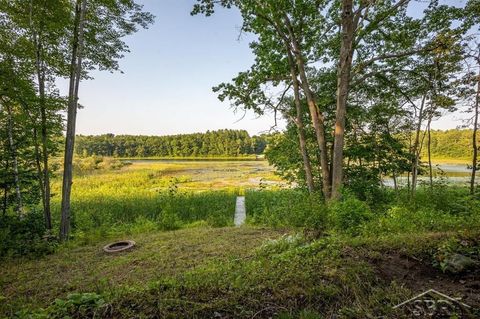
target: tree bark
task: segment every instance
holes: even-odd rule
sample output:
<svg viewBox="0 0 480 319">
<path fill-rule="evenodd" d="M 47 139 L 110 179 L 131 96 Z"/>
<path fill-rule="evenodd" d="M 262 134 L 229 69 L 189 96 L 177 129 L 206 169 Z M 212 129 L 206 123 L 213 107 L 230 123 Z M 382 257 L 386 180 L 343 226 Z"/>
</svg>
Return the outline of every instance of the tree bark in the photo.
<svg viewBox="0 0 480 319">
<path fill-rule="evenodd" d="M 38 135 L 36 125 L 36 123 L 32 121 L 34 127 L 33 128 L 34 149 L 35 155 L 35 162 L 37 170 L 37 177 L 40 189 L 42 200 L 42 205 L 44 209 L 44 212 L 45 224 L 47 229 L 51 229 L 51 218 L 45 214 L 46 211 L 45 206 L 45 191 L 42 173 L 41 161 L 40 157 L 40 152 L 38 142 Z"/>
<path fill-rule="evenodd" d="M 48 140 L 47 123 L 46 98 L 45 93 L 45 71 L 42 65 L 42 48 L 41 41 L 38 36 L 35 36 L 36 52 L 36 65 L 37 77 L 39 88 L 39 98 L 41 125 L 42 154 L 43 166 L 43 175 L 42 198 L 46 228 L 50 230 L 52 228 L 51 219 L 50 195 L 49 162 Z"/>
<path fill-rule="evenodd" d="M 340 192 L 343 182 L 343 154 L 345 127 L 346 109 L 350 80 L 350 76 L 353 57 L 353 47 L 355 28 L 353 6 L 353 0 L 342 0 L 342 13 L 341 17 L 342 31 L 342 37 L 339 66 L 337 78 L 336 117 L 332 169 L 332 199 L 338 199 L 340 196 Z"/>
<path fill-rule="evenodd" d="M 307 103 L 309 108 L 313 126 L 315 131 L 317 142 L 319 146 L 320 152 L 320 161 L 322 173 L 322 186 L 323 194 L 326 199 L 330 199 L 331 189 L 331 182 L 326 139 L 325 135 L 324 122 L 323 115 L 319 114 L 318 108 L 313 98 L 313 94 L 310 89 L 303 65 L 303 59 L 297 56 L 297 65 L 299 66 L 300 76 L 303 86 L 304 91 L 307 98 Z"/>
<path fill-rule="evenodd" d="M 72 164 L 75 138 L 75 132 L 76 118 L 78 103 L 78 94 L 79 84 L 81 76 L 83 40 L 86 4 L 86 0 L 77 0 L 72 50 L 70 70 L 69 97 L 68 101 L 67 122 L 64 162 L 64 167 L 62 189 L 61 218 L 60 233 L 60 239 L 65 240 L 68 238 L 70 230 L 70 219 L 71 215 L 70 208 L 70 200 L 73 170 Z"/>
<path fill-rule="evenodd" d="M 331 192 L 331 178 L 328 157 L 328 151 L 327 147 L 323 116 L 320 112 L 314 98 L 313 92 L 311 91 L 305 69 L 305 64 L 300 45 L 293 31 L 289 18 L 285 14 L 284 18 L 286 26 L 288 30 L 289 38 L 279 30 L 281 29 L 277 26 L 276 27 L 279 33 L 284 39 L 287 51 L 291 52 L 295 58 L 295 62 L 297 66 L 298 74 L 300 77 L 301 83 L 307 102 L 320 152 L 320 162 L 322 174 L 322 191 L 325 199 L 329 199 Z"/>
<path fill-rule="evenodd" d="M 478 125 L 480 97 L 480 70 L 477 76 L 477 89 L 474 110 L 474 123 L 472 139 L 473 154 L 472 161 L 472 168 L 470 184 L 470 192 L 472 195 L 475 194 L 475 181 L 477 168 L 478 152 L 477 135 L 478 129 Z M 480 65 L 480 51 L 477 60 L 479 67 Z"/>
<path fill-rule="evenodd" d="M 428 122 L 427 129 L 428 134 L 427 139 L 428 137 L 427 144 L 427 151 L 429 167 L 429 172 L 430 188 L 433 188 L 433 173 L 431 157 L 431 124 L 432 118 L 430 117 Z"/>
<path fill-rule="evenodd" d="M 426 94 L 424 94 L 422 98 L 421 105 L 420 105 L 418 121 L 417 125 L 415 138 L 412 151 L 414 158 L 413 157 L 412 169 L 411 171 L 412 173 L 411 194 L 413 195 L 416 189 L 418 170 L 419 161 L 420 153 L 419 149 L 421 128 L 422 123 L 423 119 L 423 112 L 426 98 Z"/>
<path fill-rule="evenodd" d="M 8 187 L 8 182 L 7 184 L 6 180 L 3 188 L 4 192 L 3 196 L 2 211 L 3 215 L 6 215 L 7 208 L 8 202 L 8 192 L 9 188 Z M 8 172 L 9 165 L 8 158 L 5 162 L 5 172 Z"/>
<path fill-rule="evenodd" d="M 292 80 L 294 92 L 294 96 L 296 111 L 296 115 L 295 124 L 296 122 L 299 137 L 300 151 L 301 153 L 306 177 L 307 187 L 310 193 L 314 192 L 314 186 L 312 170 L 310 161 L 307 150 L 306 144 L 305 131 L 302 118 L 302 112 L 300 96 L 300 90 L 293 57 L 288 50 L 288 61 L 289 61 Z"/>
<path fill-rule="evenodd" d="M 15 191 L 17 199 L 17 205 L 16 209 L 19 214 L 23 214 L 23 206 L 19 180 L 19 175 L 18 162 L 16 145 L 15 145 L 13 137 L 13 116 L 11 107 L 9 103 L 5 103 L 7 111 L 8 117 L 8 135 L 9 143 L 11 154 L 13 161 L 13 167 L 14 179 Z"/>
</svg>

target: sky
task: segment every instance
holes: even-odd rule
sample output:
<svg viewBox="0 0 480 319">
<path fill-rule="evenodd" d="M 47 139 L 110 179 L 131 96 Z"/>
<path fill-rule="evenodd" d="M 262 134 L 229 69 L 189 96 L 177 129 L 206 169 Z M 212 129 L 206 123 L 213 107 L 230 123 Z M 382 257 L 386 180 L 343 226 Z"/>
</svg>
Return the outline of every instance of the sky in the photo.
<svg viewBox="0 0 480 319">
<path fill-rule="evenodd" d="M 236 129 L 245 129 L 252 135 L 268 131 L 274 123 L 273 115 L 257 116 L 251 112 L 245 114 L 241 111 L 235 113 L 228 101 L 220 102 L 211 87 L 223 82 L 230 81 L 237 73 L 248 69 L 254 60 L 248 45 L 253 36 L 246 34 L 240 35 L 241 18 L 237 10 L 219 10 L 211 17 L 189 15 L 195 0 L 138 0 L 144 5 L 144 9 L 156 15 L 155 23 L 146 30 L 141 30 L 125 39 L 131 50 L 120 62 L 122 73 L 92 72 L 94 79 L 81 82 L 79 102 L 84 106 L 77 114 L 77 134 L 102 134 L 106 133 L 123 134 L 161 135 L 201 132 L 225 128 Z M 435 128 L 452 128 L 459 124 L 455 117 L 447 117 L 435 124 Z M 59 85 L 60 91 L 66 95 L 67 90 L 66 81 L 61 81 Z M 447 2 L 459 4 L 465 0 L 448 0 Z M 280 120 L 278 128 L 284 128 L 284 123 Z"/>
<path fill-rule="evenodd" d="M 274 122 L 272 115 L 259 118 L 253 113 L 234 113 L 228 102 L 222 103 L 212 91 L 212 86 L 231 80 L 238 72 L 248 69 L 253 62 L 253 57 L 248 45 L 249 39 L 245 34 L 239 39 L 241 19 L 236 10 L 220 10 L 211 17 L 189 15 L 195 0 L 141 0 L 145 9 L 156 16 L 155 24 L 125 39 L 131 50 L 119 63 L 123 73 L 93 72 L 94 80 L 82 81 L 80 88 L 80 103 L 85 107 L 78 112 L 77 121 L 77 133 L 82 134 L 101 134 L 106 133 L 160 135 L 199 132 L 226 128 L 237 129 L 245 129 L 251 134 L 256 134 L 270 129 Z M 65 82 L 59 85 L 61 92 L 67 92 L 67 87 Z"/>
</svg>

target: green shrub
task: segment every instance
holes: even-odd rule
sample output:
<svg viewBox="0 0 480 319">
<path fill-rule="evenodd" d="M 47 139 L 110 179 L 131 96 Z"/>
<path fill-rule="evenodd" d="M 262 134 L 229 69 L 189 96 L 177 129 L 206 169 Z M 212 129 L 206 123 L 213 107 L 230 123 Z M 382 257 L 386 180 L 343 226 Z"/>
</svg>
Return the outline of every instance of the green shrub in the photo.
<svg viewBox="0 0 480 319">
<path fill-rule="evenodd" d="M 43 213 L 41 212 L 32 211 L 22 216 L 12 213 L 0 216 L 0 257 L 29 255 L 34 256 L 39 256 L 53 252 L 56 246 L 56 241 L 46 235 Z"/>
<path fill-rule="evenodd" d="M 181 222 L 178 216 L 171 208 L 168 208 L 163 210 L 158 219 L 158 224 L 160 229 L 163 230 L 175 230 L 180 228 L 182 223 Z"/>
<path fill-rule="evenodd" d="M 104 299 L 99 295 L 95 293 L 74 293 L 69 295 L 68 295 L 66 299 L 56 299 L 53 305 L 48 309 L 50 313 L 50 318 L 64 318 L 71 314 L 75 314 L 73 318 L 86 318 L 95 317 L 94 313 L 96 309 L 97 309 L 105 303 Z"/>
<path fill-rule="evenodd" d="M 329 206 L 330 211 L 330 215 L 329 219 L 333 227 L 338 230 L 347 232 L 354 235 L 358 234 L 360 229 L 363 225 L 365 223 L 373 219 L 374 215 L 366 203 L 349 194 L 345 194 L 342 199 L 342 200 L 334 202 Z"/>
</svg>

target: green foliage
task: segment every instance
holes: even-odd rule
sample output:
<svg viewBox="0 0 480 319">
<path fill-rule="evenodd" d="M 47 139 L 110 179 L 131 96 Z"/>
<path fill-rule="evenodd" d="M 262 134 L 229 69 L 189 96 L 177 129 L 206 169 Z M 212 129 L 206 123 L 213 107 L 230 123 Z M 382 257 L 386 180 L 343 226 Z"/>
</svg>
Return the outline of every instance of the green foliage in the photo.
<svg viewBox="0 0 480 319">
<path fill-rule="evenodd" d="M 27 255 L 32 257 L 45 255 L 53 252 L 56 246 L 56 241 L 48 236 L 45 228 L 43 216 L 41 212 L 34 211 L 22 216 L 8 213 L 4 215 L 0 215 L 0 257 L 11 257 Z"/>
<path fill-rule="evenodd" d="M 71 318 L 84 318 L 95 317 L 95 310 L 105 304 L 105 302 L 102 296 L 95 293 L 72 293 L 74 294 L 69 294 L 65 300 L 60 299 L 56 299 L 52 306 L 50 306 L 48 310 L 50 318 L 67 318 L 71 316 Z"/>
<path fill-rule="evenodd" d="M 263 225 L 275 227 L 286 227 L 290 226 L 297 227 L 305 227 L 320 230 L 324 228 L 326 224 L 327 208 L 322 202 L 319 194 L 309 194 L 300 190 L 287 190 L 267 191 L 269 190 L 259 191 L 252 190 L 246 192 L 247 222 L 256 225 Z"/>
<path fill-rule="evenodd" d="M 431 130 L 431 155 L 433 158 L 448 159 L 471 159 L 473 154 L 472 141 L 473 130 L 469 129 L 452 129 L 448 130 Z M 425 160 L 427 156 L 427 149 L 424 144 L 422 151 L 422 156 Z M 480 139 L 480 131 L 477 136 L 477 140 Z"/>
<path fill-rule="evenodd" d="M 179 192 L 173 195 L 167 190 L 165 191 L 140 194 L 110 194 L 107 198 L 101 195 L 76 198 L 72 198 L 72 204 L 74 236 L 81 238 L 93 236 L 103 237 L 123 233 L 131 234 L 148 230 L 174 230 L 195 222 L 204 221 L 210 226 L 219 227 L 233 224 L 233 215 L 235 208 L 235 193 L 225 191 L 203 192 L 196 193 L 190 192 Z M 58 207 L 55 206 L 54 212 L 59 212 Z"/>
<path fill-rule="evenodd" d="M 385 210 L 377 213 L 378 218 L 376 218 L 366 225 L 363 234 L 382 234 L 405 233 L 415 233 L 423 231 L 446 231 L 461 228 L 473 229 L 480 226 L 480 220 L 479 216 L 480 208 L 480 202 L 476 199 L 469 196 L 467 189 L 456 187 L 451 187 L 429 188 L 420 188 L 413 199 L 407 190 L 401 190 L 397 196 L 395 196 Z"/>
<path fill-rule="evenodd" d="M 235 157 L 245 155 L 262 154 L 266 144 L 264 136 L 256 136 L 250 137 L 246 131 L 242 130 L 226 130 L 208 131 L 205 133 L 185 134 L 166 136 L 151 136 L 115 135 L 109 134 L 94 136 L 77 136 L 75 149 L 77 154 L 83 156 L 100 155 L 98 156 L 133 157 L 211 157 L 215 156 L 226 157 Z"/>
<path fill-rule="evenodd" d="M 105 303 L 104 297 L 96 293 L 72 293 L 67 296 L 66 299 L 56 299 L 50 306 L 45 309 L 40 309 L 36 311 L 29 311 L 23 310 L 16 312 L 14 318 L 19 319 L 72 319 L 95 318 L 100 307 L 102 307 Z"/>
<path fill-rule="evenodd" d="M 109 157 L 94 156 L 85 157 L 75 158 L 73 162 L 73 167 L 74 173 L 79 174 L 83 174 L 90 173 L 96 170 L 118 170 L 127 165 L 131 164 L 130 162 L 122 161 Z"/>
<path fill-rule="evenodd" d="M 326 231 L 333 230 L 337 232 L 355 236 L 360 235 L 364 236 L 439 231 L 447 231 L 451 229 L 474 229 L 480 226 L 480 204 L 479 200 L 468 195 L 468 190 L 464 188 L 448 186 L 450 187 L 420 188 L 413 199 L 407 190 L 396 191 L 389 189 L 379 190 L 382 203 L 370 203 L 358 199 L 353 193 L 345 192 L 341 200 L 326 204 L 321 204 L 316 196 L 297 190 L 261 191 L 248 191 L 246 199 L 247 211 L 247 222 L 258 225 L 264 225 L 276 227 L 303 227 Z"/>
<path fill-rule="evenodd" d="M 373 219 L 374 215 L 368 205 L 362 201 L 349 194 L 344 194 L 341 200 L 334 202 L 329 206 L 330 212 L 329 219 L 334 229 L 346 232 L 355 235 L 359 234 L 362 227 L 365 223 Z"/>
</svg>

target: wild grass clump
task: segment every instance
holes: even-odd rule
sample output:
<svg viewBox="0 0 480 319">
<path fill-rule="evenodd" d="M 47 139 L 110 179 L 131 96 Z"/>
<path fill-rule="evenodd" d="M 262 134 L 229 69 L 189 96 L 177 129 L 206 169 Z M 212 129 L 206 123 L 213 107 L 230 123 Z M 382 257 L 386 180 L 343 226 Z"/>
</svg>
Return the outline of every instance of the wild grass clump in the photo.
<svg viewBox="0 0 480 319">
<path fill-rule="evenodd" d="M 350 234 L 355 235 L 359 234 L 363 225 L 376 217 L 367 203 L 356 198 L 350 194 L 345 194 L 341 201 L 333 202 L 329 207 L 329 220 L 332 227 L 336 230 L 348 232 Z"/>
<path fill-rule="evenodd" d="M 327 208 L 322 202 L 320 195 L 316 194 L 309 194 L 301 190 L 289 189 L 283 190 L 251 190 L 246 192 L 247 222 L 256 225 L 262 225 L 274 227 L 303 227 L 320 229 L 326 226 Z"/>
<path fill-rule="evenodd" d="M 461 229 L 478 229 L 480 226 L 480 200 L 469 195 L 467 189 L 459 187 L 447 186 L 449 187 L 438 187 L 434 188 L 426 187 L 418 189 L 413 197 L 407 190 L 401 190 L 384 211 L 375 212 L 376 217 L 366 224 L 362 234 L 367 235 L 374 235 L 398 233 L 416 233 L 438 231 L 451 231 Z"/>
<path fill-rule="evenodd" d="M 76 197 L 72 199 L 72 223 L 74 234 L 78 237 L 92 236 L 100 238 L 113 236 L 117 234 L 130 234 L 161 230 L 175 230 L 194 223 L 203 222 L 210 227 L 220 227 L 232 225 L 235 208 L 235 193 L 226 191 L 200 192 L 176 192 L 162 191 L 139 194 L 110 194 L 106 196 L 92 194 L 84 197 Z M 59 212 L 59 207 L 54 211 Z"/>
</svg>

